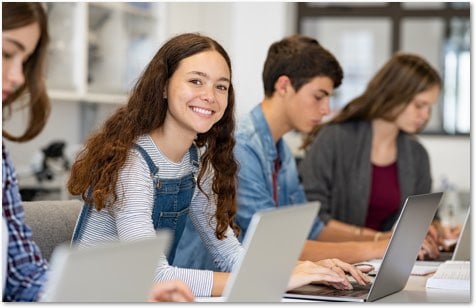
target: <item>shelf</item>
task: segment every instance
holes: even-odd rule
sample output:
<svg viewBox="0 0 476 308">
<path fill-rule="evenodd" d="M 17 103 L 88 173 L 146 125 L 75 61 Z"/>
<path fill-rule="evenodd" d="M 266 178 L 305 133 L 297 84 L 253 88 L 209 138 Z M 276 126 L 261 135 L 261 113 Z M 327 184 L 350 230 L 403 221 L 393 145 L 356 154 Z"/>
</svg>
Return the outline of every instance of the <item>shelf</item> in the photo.
<svg viewBox="0 0 476 308">
<path fill-rule="evenodd" d="M 128 98 L 126 94 L 122 95 L 118 94 L 119 95 L 109 94 L 101 94 L 89 93 L 85 95 L 81 95 L 77 92 L 60 90 L 48 90 L 48 94 L 50 99 L 63 101 L 78 102 L 100 103 L 103 104 L 122 104 L 126 103 Z"/>
<path fill-rule="evenodd" d="M 122 104 L 126 102 L 128 93 L 132 88 L 139 75 L 156 52 L 159 42 L 158 27 L 159 3 L 117 3 L 113 2 L 99 3 L 86 2 L 72 3 L 48 3 L 48 20 L 51 36 L 51 41 L 48 51 L 47 86 L 51 98 L 69 102 L 78 102 Z"/>
</svg>

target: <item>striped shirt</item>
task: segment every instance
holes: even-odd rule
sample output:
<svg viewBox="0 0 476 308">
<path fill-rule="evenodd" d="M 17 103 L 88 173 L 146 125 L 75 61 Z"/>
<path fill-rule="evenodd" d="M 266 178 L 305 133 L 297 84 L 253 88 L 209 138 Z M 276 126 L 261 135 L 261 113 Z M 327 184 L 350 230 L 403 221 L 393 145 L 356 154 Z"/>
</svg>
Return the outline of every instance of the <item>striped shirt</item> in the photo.
<svg viewBox="0 0 476 308">
<path fill-rule="evenodd" d="M 131 149 L 130 154 L 119 174 L 116 187 L 117 201 L 111 206 L 99 211 L 93 210 L 86 222 L 79 246 L 90 246 L 100 242 L 118 239 L 123 240 L 132 240 L 155 236 L 155 232 L 152 220 L 152 215 L 154 195 L 154 187 L 149 168 L 141 154 L 135 149 Z M 216 222 L 213 215 L 216 205 L 212 196 L 209 200 L 199 189 L 195 189 L 189 210 L 189 216 L 204 243 L 219 267 L 224 271 L 231 271 L 242 251 L 242 247 L 229 227 L 224 240 L 218 240 L 215 235 Z M 169 265 L 165 255 L 161 256 L 155 275 L 155 281 L 162 281 L 174 279 L 180 279 L 190 286 L 195 296 L 210 296 L 213 283 L 213 272 L 202 270 L 179 268 Z M 190 162 L 189 152 L 187 152 L 179 163 L 170 162 L 166 156 L 162 154 L 149 135 L 144 135 L 138 138 L 137 142 L 149 155 L 159 169 L 159 177 L 165 179 L 180 178 L 192 172 L 192 166 Z M 211 196 L 212 172 L 208 172 L 201 183 L 201 188 Z"/>
</svg>

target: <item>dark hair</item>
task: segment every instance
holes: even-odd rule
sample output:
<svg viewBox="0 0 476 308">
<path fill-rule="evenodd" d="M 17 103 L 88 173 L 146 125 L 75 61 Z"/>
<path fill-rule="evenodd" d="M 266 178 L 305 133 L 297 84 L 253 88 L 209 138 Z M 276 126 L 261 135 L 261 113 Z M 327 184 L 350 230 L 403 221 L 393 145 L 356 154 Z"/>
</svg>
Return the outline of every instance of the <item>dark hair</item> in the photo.
<svg viewBox="0 0 476 308">
<path fill-rule="evenodd" d="M 2 129 L 2 136 L 11 141 L 24 142 L 32 139 L 39 134 L 45 125 L 50 113 L 50 105 L 46 90 L 44 79 L 44 70 L 45 60 L 49 38 L 47 24 L 47 17 L 44 9 L 41 3 L 17 2 L 2 2 L 2 32 L 15 29 L 37 23 L 40 29 L 40 37 L 36 47 L 31 55 L 23 65 L 23 73 L 25 77 L 25 82 L 17 89 L 3 102 L 2 107 L 3 115 L 4 119 L 11 115 L 12 109 L 12 103 L 24 94 L 28 92 L 29 98 L 25 107 L 29 107 L 29 121 L 24 133 L 20 136 L 14 136 Z"/>
<path fill-rule="evenodd" d="M 294 90 L 297 91 L 305 84 L 315 77 L 323 76 L 331 78 L 334 84 L 334 88 L 337 88 L 341 83 L 343 76 L 342 68 L 334 56 L 327 50 L 320 45 L 316 39 L 300 35 L 292 35 L 272 44 L 269 48 L 262 75 L 264 86 L 265 96 L 269 97 L 273 96 L 275 83 L 279 77 L 285 75 L 291 80 Z"/>
<path fill-rule="evenodd" d="M 302 147 L 305 148 L 310 144 L 321 128 L 325 125 L 333 123 L 340 123 L 355 120 L 363 120 L 368 121 L 379 118 L 389 121 L 395 120 L 398 116 L 413 99 L 416 95 L 429 89 L 435 86 L 442 87 L 442 81 L 437 71 L 424 59 L 418 55 L 406 53 L 396 53 L 374 76 L 368 84 L 364 93 L 350 101 L 332 120 L 316 127 L 307 137 L 304 142 Z"/>
<path fill-rule="evenodd" d="M 120 170 L 126 160 L 129 151 L 132 147 L 137 137 L 163 125 L 168 108 L 167 100 L 163 96 L 167 82 L 175 72 L 181 60 L 205 51 L 214 50 L 221 54 L 227 63 L 231 74 L 231 62 L 229 56 L 221 45 L 210 37 L 192 33 L 186 33 L 172 38 L 163 45 L 151 61 L 134 87 L 126 106 L 120 108 L 106 121 L 101 129 L 90 136 L 78 157 L 71 170 L 71 176 L 67 184 L 70 192 L 74 195 L 81 194 L 84 200 L 94 203 L 95 207 L 99 210 L 105 207 L 107 202 L 117 200 L 115 188 Z M 201 165 L 197 181 L 200 189 L 200 180 L 204 175 L 210 163 L 214 171 L 214 177 L 212 188 L 217 197 L 216 218 L 217 222 L 216 231 L 217 238 L 222 239 L 229 224 L 238 234 L 238 228 L 234 221 L 236 210 L 236 190 L 235 177 L 237 170 L 237 164 L 234 159 L 233 150 L 235 142 L 233 135 L 235 126 L 234 111 L 234 91 L 231 83 L 228 94 L 228 104 L 223 116 L 208 132 L 198 135 L 195 142 L 198 147 L 207 146 L 201 158 Z M 86 194 L 90 188 L 93 196 Z"/>
</svg>

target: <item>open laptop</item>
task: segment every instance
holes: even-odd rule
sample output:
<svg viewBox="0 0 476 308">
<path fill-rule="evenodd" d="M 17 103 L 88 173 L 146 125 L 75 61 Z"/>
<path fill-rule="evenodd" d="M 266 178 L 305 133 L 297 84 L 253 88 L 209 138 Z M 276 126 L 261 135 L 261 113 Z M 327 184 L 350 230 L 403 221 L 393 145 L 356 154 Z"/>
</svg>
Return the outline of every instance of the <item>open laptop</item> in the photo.
<svg viewBox="0 0 476 308">
<path fill-rule="evenodd" d="M 468 208 L 464 223 L 459 237 L 451 259 L 451 260 L 456 261 L 470 261 L 471 257 L 471 227 L 470 208 Z"/>
<path fill-rule="evenodd" d="M 223 296 L 218 298 L 200 298 L 196 301 L 205 302 L 280 302 L 285 291 L 291 275 L 319 210 L 320 203 L 316 201 L 304 204 L 263 210 L 255 213 L 252 218 L 243 242 L 244 252 L 231 274 L 223 292 Z"/>
<path fill-rule="evenodd" d="M 429 194 L 409 196 L 406 200 L 403 208 L 398 219 L 393 233 L 386 250 L 379 270 L 372 284 L 366 286 L 354 285 L 354 290 L 337 290 L 330 287 L 318 285 L 308 285 L 291 290 L 285 294 L 285 297 L 312 300 L 341 301 L 355 301 L 360 302 L 369 301 L 373 301 L 401 290 L 405 287 L 416 259 L 419 250 L 428 230 L 430 224 L 440 203 L 443 193 L 439 192 Z"/>
<path fill-rule="evenodd" d="M 121 241 L 106 243 L 96 246 L 81 248 L 66 245 L 58 246 L 53 253 L 51 261 L 51 269 L 41 301 L 46 302 L 147 302 L 153 283 L 153 279 L 160 257 L 168 249 L 171 242 L 171 236 L 170 232 L 163 230 L 157 233 L 157 237 L 134 241 Z"/>
<path fill-rule="evenodd" d="M 454 243 L 453 251 L 441 251 L 439 257 L 435 259 L 425 260 L 417 260 L 412 269 L 411 275 L 425 275 L 436 272 L 438 266 L 448 260 L 469 261 L 471 253 L 471 231 L 470 227 L 471 223 L 470 218 L 470 209 L 468 208 L 464 222 L 458 239 L 452 240 Z M 374 259 L 365 262 L 374 266 L 375 270 L 368 274 L 375 276 L 381 265 L 382 259 Z"/>
<path fill-rule="evenodd" d="M 427 262 L 429 264 L 433 264 L 436 266 L 446 261 L 451 260 L 463 260 L 468 261 L 470 260 L 471 240 L 471 233 L 470 224 L 471 226 L 470 217 L 470 208 L 468 208 L 464 222 L 458 239 L 454 240 L 447 240 L 447 246 L 452 246 L 455 248 L 451 251 L 441 251 L 439 257 L 434 260 L 424 261 L 417 261 L 421 263 Z"/>
</svg>

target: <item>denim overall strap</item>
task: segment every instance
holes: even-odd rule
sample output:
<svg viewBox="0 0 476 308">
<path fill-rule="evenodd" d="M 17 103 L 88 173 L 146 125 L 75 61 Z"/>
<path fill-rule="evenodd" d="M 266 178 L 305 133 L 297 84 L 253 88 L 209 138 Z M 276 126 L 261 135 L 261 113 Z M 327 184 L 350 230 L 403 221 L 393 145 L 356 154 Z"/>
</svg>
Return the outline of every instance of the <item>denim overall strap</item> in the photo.
<svg viewBox="0 0 476 308">
<path fill-rule="evenodd" d="M 195 188 L 197 174 L 199 167 L 197 147 L 193 144 L 189 150 L 190 162 L 192 166 L 192 172 L 180 178 L 164 179 L 159 179 L 158 174 L 159 169 L 154 163 L 150 157 L 144 149 L 137 145 L 136 147 L 144 158 L 148 165 L 152 176 L 155 190 L 154 197 L 154 203 L 152 213 L 152 221 L 155 229 L 158 230 L 164 228 L 172 230 L 174 234 L 174 239 L 168 254 L 168 262 L 172 263 L 177 245 L 183 231 L 189 208 Z"/>
<path fill-rule="evenodd" d="M 82 207 L 81 211 L 76 223 L 73 233 L 71 244 L 73 244 L 81 239 L 82 235 L 83 235 L 87 220 L 93 207 L 89 204 L 88 203 L 84 203 Z M 88 188 L 88 192 L 87 194 L 90 199 L 92 193 L 90 188 L 89 190 Z"/>
<path fill-rule="evenodd" d="M 190 155 L 190 161 L 192 165 L 192 171 L 195 183 L 197 182 L 197 177 L 199 166 L 198 156 L 198 152 L 197 148 L 193 143 L 189 151 Z"/>
<path fill-rule="evenodd" d="M 160 185 L 159 182 L 159 174 L 158 176 L 159 169 L 155 164 L 151 158 L 144 149 L 140 146 L 136 144 L 134 146 L 136 150 L 138 150 L 142 156 L 145 160 L 148 166 L 153 179 L 154 186 Z"/>
</svg>

